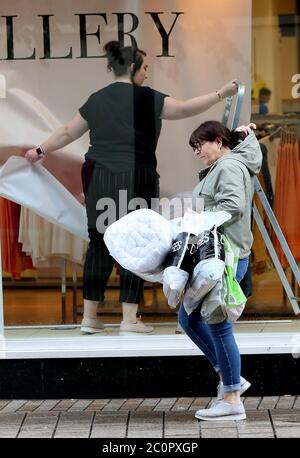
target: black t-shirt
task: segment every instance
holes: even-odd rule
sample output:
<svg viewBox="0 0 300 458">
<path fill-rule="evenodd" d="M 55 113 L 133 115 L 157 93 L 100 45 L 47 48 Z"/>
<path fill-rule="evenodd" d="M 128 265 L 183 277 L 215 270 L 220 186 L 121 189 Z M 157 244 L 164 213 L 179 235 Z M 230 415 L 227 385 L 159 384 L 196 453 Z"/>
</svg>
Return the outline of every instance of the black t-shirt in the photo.
<svg viewBox="0 0 300 458">
<path fill-rule="evenodd" d="M 80 114 L 88 123 L 90 131 L 90 146 L 85 158 L 90 159 L 114 172 L 119 172 L 131 170 L 135 168 L 145 167 L 156 170 L 157 163 L 155 153 L 156 148 L 161 129 L 161 121 L 160 117 L 166 95 L 148 87 L 136 86 L 129 83 L 115 82 L 91 95 L 87 101 L 79 110 Z"/>
</svg>

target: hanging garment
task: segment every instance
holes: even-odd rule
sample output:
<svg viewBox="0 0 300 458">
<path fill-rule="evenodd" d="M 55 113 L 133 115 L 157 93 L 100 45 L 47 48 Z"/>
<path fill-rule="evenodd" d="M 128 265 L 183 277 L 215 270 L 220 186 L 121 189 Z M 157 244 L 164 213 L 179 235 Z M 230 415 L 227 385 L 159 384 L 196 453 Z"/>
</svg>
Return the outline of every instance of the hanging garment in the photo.
<svg viewBox="0 0 300 458">
<path fill-rule="evenodd" d="M 281 145 L 278 156 L 278 160 L 276 180 L 274 211 L 276 217 L 296 262 L 300 262 L 300 162 L 298 141 L 284 143 Z M 282 250 L 275 234 L 273 234 L 272 239 L 280 261 L 284 268 L 288 267 L 288 262 Z"/>
<path fill-rule="evenodd" d="M 265 272 L 270 268 L 271 264 L 270 256 L 262 236 L 254 218 L 252 218 L 252 226 L 253 242 L 251 254 L 251 273 L 261 274 Z M 261 170 L 258 176 L 258 179 L 270 205 L 272 206 L 274 197 L 273 188 L 268 163 L 268 151 L 265 144 L 260 144 L 261 151 L 263 157 Z M 263 206 L 258 196 L 254 193 L 254 202 L 266 228 L 270 235 L 272 232 L 269 220 Z M 244 281 L 244 287 L 247 292 L 252 289 L 251 274 L 249 271 Z M 245 284 L 248 283 L 248 286 Z"/>
<path fill-rule="evenodd" d="M 262 143 L 260 145 L 262 153 L 262 165 L 261 172 L 266 196 L 271 207 L 273 206 L 274 193 L 273 189 L 271 176 L 268 161 L 268 151 L 266 146 Z"/>
<path fill-rule="evenodd" d="M 22 245 L 18 241 L 20 214 L 20 205 L 0 197 L 0 225 L 1 239 L 2 261 L 2 271 L 11 275 L 13 279 L 21 279 L 21 273 L 27 269 L 33 269 L 33 265 L 30 257 L 25 254 L 22 250 Z"/>
<path fill-rule="evenodd" d="M 270 256 L 256 221 L 252 217 L 252 228 L 253 240 L 251 262 L 252 269 L 252 273 L 261 274 L 265 272 L 269 269 L 271 265 Z M 270 223 L 263 206 L 256 193 L 254 196 L 254 203 L 256 206 L 266 228 L 270 235 L 272 232 Z M 258 176 L 258 179 L 264 192 L 266 193 L 265 183 L 263 179 L 262 170 Z"/>
<path fill-rule="evenodd" d="M 266 146 L 268 154 L 268 166 L 271 178 L 271 181 L 273 190 L 275 190 L 276 186 L 276 179 L 277 169 L 278 155 L 281 141 L 280 138 L 275 138 L 272 140 L 270 140 L 270 136 L 267 136 L 261 139 L 260 138 L 260 143 Z"/>
<path fill-rule="evenodd" d="M 34 265 L 38 264 L 53 257 L 60 257 L 80 265 L 83 265 L 87 248 L 87 242 L 62 228 L 49 222 L 37 215 L 29 209 L 22 207 L 21 209 L 19 233 L 19 241 L 22 245 L 24 251 L 31 255 Z"/>
<path fill-rule="evenodd" d="M 245 277 L 243 287 L 246 291 L 246 296 L 250 297 L 252 288 L 251 273 L 262 274 L 268 270 L 270 266 L 270 257 L 262 236 L 255 220 L 252 217 L 252 225 L 253 243 L 251 253 L 251 272 L 248 268 L 248 273 Z M 258 179 L 267 197 L 271 206 L 273 203 L 273 191 L 268 163 L 268 152 L 266 147 L 264 144 L 260 144 L 263 159 L 262 162 L 262 167 L 258 177 Z M 265 226 L 271 235 L 270 224 L 262 204 L 257 194 L 254 194 L 254 202 L 263 221 Z"/>
</svg>

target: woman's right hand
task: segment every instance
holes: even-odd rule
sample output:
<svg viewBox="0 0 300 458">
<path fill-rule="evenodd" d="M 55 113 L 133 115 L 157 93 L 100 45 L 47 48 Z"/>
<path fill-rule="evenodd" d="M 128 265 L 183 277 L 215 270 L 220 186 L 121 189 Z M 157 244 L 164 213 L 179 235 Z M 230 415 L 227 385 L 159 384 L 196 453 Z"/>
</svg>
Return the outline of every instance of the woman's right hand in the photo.
<svg viewBox="0 0 300 458">
<path fill-rule="evenodd" d="M 232 96 L 236 94 L 238 90 L 239 84 L 238 80 L 237 79 L 233 79 L 235 80 L 232 80 L 223 86 L 218 92 L 221 94 L 222 98 L 224 98 Z"/>
<path fill-rule="evenodd" d="M 41 159 L 41 158 L 40 154 L 39 156 L 35 148 L 29 150 L 25 153 L 25 157 L 29 162 L 34 163 Z"/>
</svg>

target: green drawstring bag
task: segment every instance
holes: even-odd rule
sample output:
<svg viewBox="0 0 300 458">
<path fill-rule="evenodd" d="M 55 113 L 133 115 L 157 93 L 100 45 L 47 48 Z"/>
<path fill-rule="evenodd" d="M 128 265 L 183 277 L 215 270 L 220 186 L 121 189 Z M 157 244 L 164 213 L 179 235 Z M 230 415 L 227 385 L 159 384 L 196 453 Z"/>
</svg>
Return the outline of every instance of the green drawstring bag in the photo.
<svg viewBox="0 0 300 458">
<path fill-rule="evenodd" d="M 226 290 L 225 297 L 225 305 L 224 307 L 227 318 L 227 320 L 231 322 L 235 322 L 241 315 L 244 309 L 247 299 L 242 290 L 238 282 L 235 277 L 237 266 L 239 259 L 239 250 L 231 245 L 227 238 L 223 235 L 222 237 L 225 254 L 225 272 L 224 270 Z"/>
</svg>

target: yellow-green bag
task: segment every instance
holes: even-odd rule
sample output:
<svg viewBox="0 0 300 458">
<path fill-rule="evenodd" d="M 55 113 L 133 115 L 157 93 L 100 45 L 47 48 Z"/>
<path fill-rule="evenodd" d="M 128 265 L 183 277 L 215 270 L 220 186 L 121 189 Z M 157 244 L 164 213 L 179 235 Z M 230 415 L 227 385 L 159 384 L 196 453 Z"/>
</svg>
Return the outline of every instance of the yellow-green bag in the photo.
<svg viewBox="0 0 300 458">
<path fill-rule="evenodd" d="M 225 299 L 225 311 L 228 321 L 235 322 L 241 315 L 244 309 L 247 299 L 242 290 L 238 282 L 235 277 L 237 266 L 239 259 L 238 255 L 239 253 L 239 249 L 232 247 L 230 243 L 227 238 L 223 234 L 223 242 L 225 253 L 225 273 L 224 271 L 225 279 L 226 290 Z"/>
</svg>

